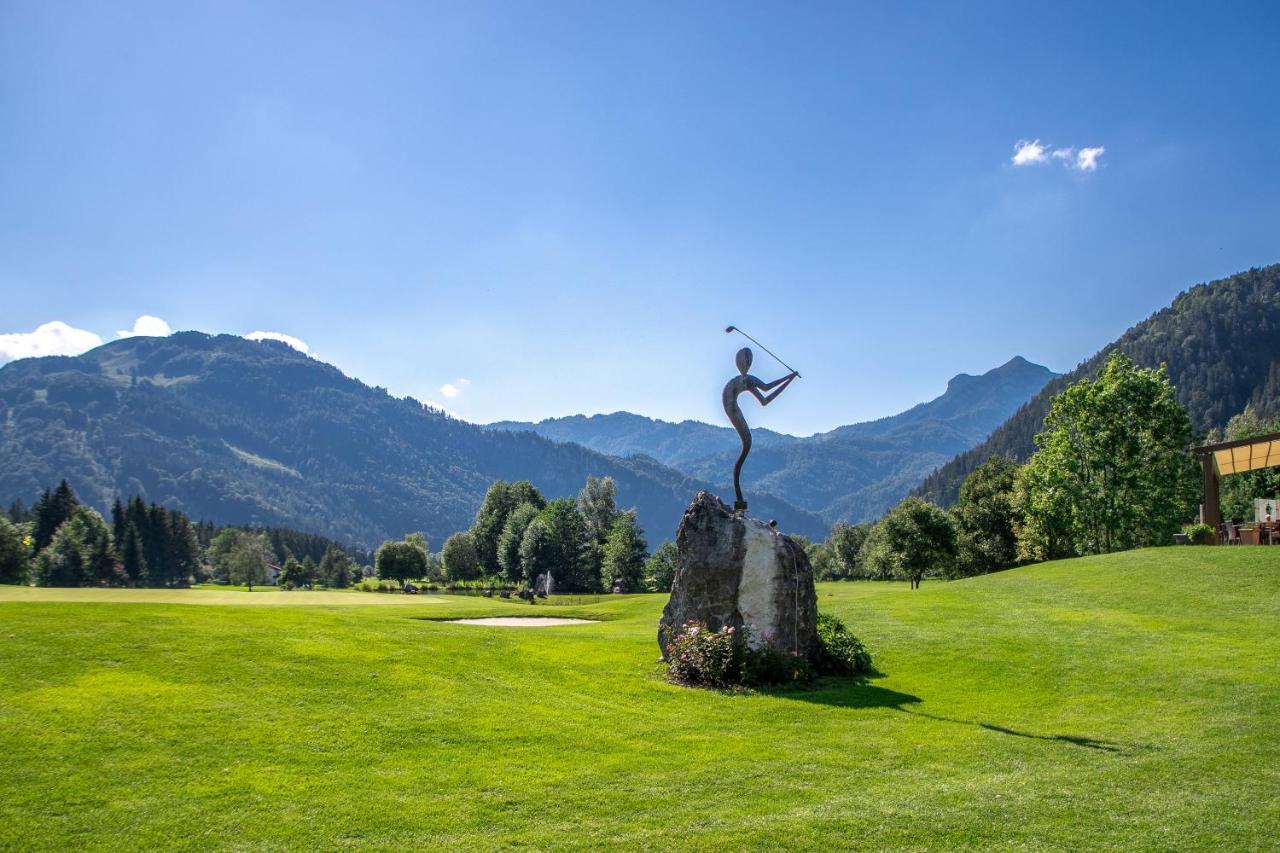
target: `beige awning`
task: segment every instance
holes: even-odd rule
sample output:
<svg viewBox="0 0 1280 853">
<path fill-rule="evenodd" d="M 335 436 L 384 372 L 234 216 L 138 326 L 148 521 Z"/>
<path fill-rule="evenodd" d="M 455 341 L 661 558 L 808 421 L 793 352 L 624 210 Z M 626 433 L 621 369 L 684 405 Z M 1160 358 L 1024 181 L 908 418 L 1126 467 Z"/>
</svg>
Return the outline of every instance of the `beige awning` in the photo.
<svg viewBox="0 0 1280 853">
<path fill-rule="evenodd" d="M 1227 475 L 1246 472 L 1280 465 L 1280 432 L 1268 435 L 1261 436 L 1202 447 L 1197 449 L 1198 454 L 1212 454 L 1219 475 Z"/>
</svg>

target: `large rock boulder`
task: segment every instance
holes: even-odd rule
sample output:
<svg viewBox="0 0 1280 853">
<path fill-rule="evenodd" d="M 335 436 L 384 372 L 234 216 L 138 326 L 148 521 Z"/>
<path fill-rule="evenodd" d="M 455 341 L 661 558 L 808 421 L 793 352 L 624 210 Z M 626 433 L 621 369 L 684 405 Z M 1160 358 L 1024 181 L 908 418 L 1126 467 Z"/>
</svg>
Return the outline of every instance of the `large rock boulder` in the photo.
<svg viewBox="0 0 1280 853">
<path fill-rule="evenodd" d="M 671 595 L 659 623 L 658 641 L 665 660 L 668 639 L 682 625 L 693 619 L 717 631 L 731 625 L 736 630 L 747 629 L 747 643 L 755 649 L 766 643 L 814 659 L 818 649 L 816 595 L 811 566 L 801 545 L 764 522 L 734 511 L 708 491 L 699 492 L 682 517 L 676 537 L 678 555 Z"/>
</svg>

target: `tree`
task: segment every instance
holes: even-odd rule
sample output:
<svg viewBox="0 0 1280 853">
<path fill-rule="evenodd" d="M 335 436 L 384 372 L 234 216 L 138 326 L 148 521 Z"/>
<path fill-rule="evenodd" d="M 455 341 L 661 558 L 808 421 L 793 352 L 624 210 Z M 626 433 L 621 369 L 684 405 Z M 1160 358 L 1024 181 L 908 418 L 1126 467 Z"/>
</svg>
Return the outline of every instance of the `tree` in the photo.
<svg viewBox="0 0 1280 853">
<path fill-rule="evenodd" d="M 302 564 L 302 574 L 304 581 L 304 585 L 308 588 L 312 588 L 317 583 L 318 577 L 318 568 L 316 563 L 309 554 L 304 557 Z"/>
<path fill-rule="evenodd" d="M 1197 470 L 1189 452 L 1191 429 L 1186 410 L 1179 404 L 1164 367 L 1154 370 L 1137 367 L 1123 354 L 1114 353 L 1095 380 L 1083 379 L 1069 386 L 1053 399 L 1043 432 L 1036 436 L 1037 451 L 1027 465 L 1028 493 L 1024 508 L 1029 517 L 1029 529 L 1066 529 L 1075 552 L 1089 554 L 1171 542 L 1172 534 L 1194 514 L 1198 492 Z"/>
<path fill-rule="evenodd" d="M 645 563 L 646 586 L 653 592 L 670 592 L 672 587 L 675 573 L 678 551 L 674 542 L 668 540 L 659 545 Z"/>
<path fill-rule="evenodd" d="M 0 516 L 0 583 L 9 584 L 21 584 L 27 581 L 30 568 L 30 559 L 27 546 L 23 540 L 23 536 L 17 526 L 4 516 Z"/>
<path fill-rule="evenodd" d="M 375 571 L 378 577 L 402 582 L 424 577 L 428 569 L 428 556 L 424 538 L 412 541 L 408 538 L 402 541 L 387 541 L 380 546 L 375 555 Z"/>
<path fill-rule="evenodd" d="M 815 578 L 823 578 L 830 575 L 833 558 L 831 550 L 827 544 L 822 542 L 815 542 L 806 536 L 799 534 L 792 534 L 789 538 L 803 550 L 808 561 Z"/>
<path fill-rule="evenodd" d="M 112 553 L 110 531 L 101 516 L 91 509 L 77 504 L 66 520 L 58 528 L 52 539 L 37 557 L 36 568 L 37 579 L 40 586 L 71 587 L 116 581 L 114 557 Z"/>
<path fill-rule="evenodd" d="M 304 587 L 306 583 L 306 574 L 303 564 L 291 555 L 284 563 L 277 578 L 277 585 L 282 588 L 291 589 Z"/>
<path fill-rule="evenodd" d="M 135 525 L 130 523 L 124 528 L 122 540 L 118 543 L 123 571 L 131 583 L 138 584 L 146 583 L 148 572 L 140 536 Z"/>
<path fill-rule="evenodd" d="M 520 553 L 520 545 L 529 526 L 538 515 L 540 509 L 533 504 L 527 502 L 519 505 L 508 517 L 506 524 L 498 541 L 497 556 L 498 565 L 507 579 L 514 582 L 521 580 L 522 576 Z"/>
<path fill-rule="evenodd" d="M 616 483 L 613 478 L 608 476 L 601 478 L 589 475 L 584 486 L 577 496 L 577 507 L 585 522 L 588 534 L 597 544 L 603 546 L 609 534 L 614 520 L 618 513 L 616 505 Z"/>
<path fill-rule="evenodd" d="M 79 502 L 65 478 L 54 491 L 46 490 L 34 508 L 34 527 L 33 531 L 34 551 L 37 554 L 50 544 L 56 532 L 71 516 Z"/>
<path fill-rule="evenodd" d="M 473 580 L 482 576 L 484 569 L 479 560 L 474 537 L 468 532 L 458 532 L 447 538 L 441 550 L 441 560 L 448 580 L 457 581 Z"/>
<path fill-rule="evenodd" d="M 236 535 L 226 560 L 229 580 L 232 584 L 245 585 L 251 592 L 255 585 L 263 585 L 267 583 L 269 567 L 275 556 L 265 535 L 260 533 L 251 533 L 244 531 L 234 531 Z"/>
<path fill-rule="evenodd" d="M 973 575 L 1014 567 L 1018 560 L 1017 528 L 1021 523 L 1016 497 L 1020 466 L 1004 457 L 994 456 L 973 471 L 962 484 L 957 502 L 951 511 L 957 527 L 959 555 L 956 565 L 958 575 Z"/>
<path fill-rule="evenodd" d="M 589 540 L 585 521 L 571 499 L 559 499 L 549 503 L 527 529 L 520 548 L 522 572 L 525 578 L 531 581 L 547 571 L 552 572 L 556 585 L 562 589 L 576 591 L 594 591 L 600 588 L 599 567 L 584 559 L 583 554 Z"/>
<path fill-rule="evenodd" d="M 498 557 L 498 542 L 512 513 L 522 504 L 532 504 L 537 511 L 546 506 L 546 500 L 529 481 L 508 482 L 499 480 L 494 482 L 487 491 L 470 532 L 473 536 L 478 557 L 485 573 L 497 574 L 501 567 Z"/>
<path fill-rule="evenodd" d="M 862 547 L 871 529 L 871 524 L 852 525 L 840 522 L 834 525 L 830 532 L 827 543 L 830 553 L 829 570 L 826 575 L 819 575 L 815 569 L 815 576 L 819 579 L 848 579 L 868 577 L 862 563 Z"/>
<path fill-rule="evenodd" d="M 234 528 L 224 528 L 212 538 L 206 552 L 207 559 L 213 569 L 214 579 L 222 583 L 230 583 L 230 560 L 231 554 L 240 536 L 245 532 Z"/>
<path fill-rule="evenodd" d="M 638 524 L 636 511 L 632 509 L 617 513 L 613 519 L 603 548 L 602 579 L 606 589 L 621 587 L 622 591 L 633 592 L 642 590 L 644 582 L 644 564 L 647 557 L 647 544 L 644 539 L 643 531 Z"/>
<path fill-rule="evenodd" d="M 890 511 L 873 528 L 863 545 L 862 561 L 875 576 L 907 579 L 913 589 L 918 588 L 921 580 L 926 574 L 945 575 L 950 571 L 957 553 L 954 523 L 949 514 L 936 506 L 916 498 L 906 498 Z"/>
<path fill-rule="evenodd" d="M 331 545 L 325 552 L 318 566 L 318 576 L 326 586 L 338 589 L 346 588 L 351 585 L 357 568 L 351 557 L 345 551 Z"/>
</svg>

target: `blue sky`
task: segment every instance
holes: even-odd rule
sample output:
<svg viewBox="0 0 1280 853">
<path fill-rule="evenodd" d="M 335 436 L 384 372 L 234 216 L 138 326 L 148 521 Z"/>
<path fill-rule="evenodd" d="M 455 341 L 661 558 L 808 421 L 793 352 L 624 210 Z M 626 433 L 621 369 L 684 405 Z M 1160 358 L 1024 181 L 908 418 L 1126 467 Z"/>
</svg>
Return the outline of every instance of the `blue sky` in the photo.
<svg viewBox="0 0 1280 853">
<path fill-rule="evenodd" d="M 802 434 L 892 413 L 940 393 L 953 373 L 985 371 L 1016 354 L 1065 370 L 1193 284 L 1280 259 L 1280 4 L 1036 4 L 210 3 L 100 4 L 1 0 L 0 11 L 0 354 L 110 340 L 147 314 L 175 329 L 290 334 L 351 375 L 482 421 L 625 409 L 668 419 L 723 420 L 718 398 L 739 342 L 722 334 L 726 323 L 742 325 L 805 375 L 753 423 Z M 28 336 L 53 320 L 85 334 Z M 782 372 L 759 353 L 755 372 L 766 380 Z"/>
</svg>

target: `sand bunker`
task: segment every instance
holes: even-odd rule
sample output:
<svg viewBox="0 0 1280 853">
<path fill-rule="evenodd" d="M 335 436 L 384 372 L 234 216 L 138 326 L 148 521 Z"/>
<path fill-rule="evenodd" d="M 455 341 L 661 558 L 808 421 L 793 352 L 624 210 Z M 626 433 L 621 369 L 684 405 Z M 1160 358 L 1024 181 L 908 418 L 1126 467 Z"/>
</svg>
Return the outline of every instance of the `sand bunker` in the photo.
<svg viewBox="0 0 1280 853">
<path fill-rule="evenodd" d="M 445 620 L 452 624 L 459 624 L 510 627 L 549 627 L 570 625 L 593 624 L 599 620 L 561 617 L 487 617 L 485 618 L 476 618 Z"/>
</svg>

